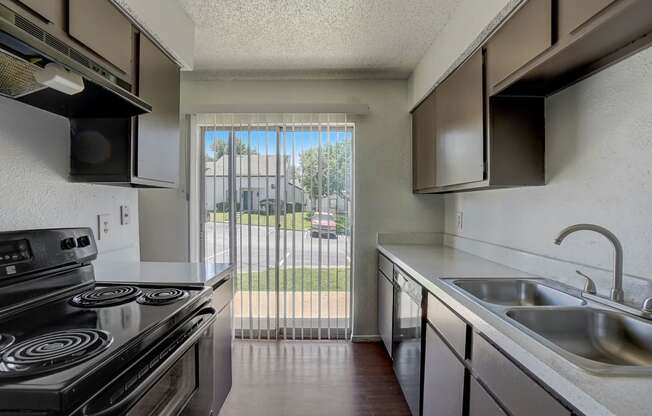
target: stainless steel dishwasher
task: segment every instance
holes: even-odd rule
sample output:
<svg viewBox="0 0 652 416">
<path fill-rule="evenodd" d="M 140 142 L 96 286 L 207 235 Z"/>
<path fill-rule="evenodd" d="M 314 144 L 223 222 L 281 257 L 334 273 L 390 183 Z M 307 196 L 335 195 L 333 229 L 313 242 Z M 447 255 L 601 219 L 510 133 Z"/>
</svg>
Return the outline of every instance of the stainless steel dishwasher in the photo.
<svg viewBox="0 0 652 416">
<path fill-rule="evenodd" d="M 393 343 L 392 349 L 393 353 L 393 365 L 396 376 L 413 416 L 418 416 L 420 412 L 421 388 L 422 303 L 423 288 L 401 271 L 394 269 L 394 295 L 395 303 L 393 331 L 392 335 Z"/>
</svg>

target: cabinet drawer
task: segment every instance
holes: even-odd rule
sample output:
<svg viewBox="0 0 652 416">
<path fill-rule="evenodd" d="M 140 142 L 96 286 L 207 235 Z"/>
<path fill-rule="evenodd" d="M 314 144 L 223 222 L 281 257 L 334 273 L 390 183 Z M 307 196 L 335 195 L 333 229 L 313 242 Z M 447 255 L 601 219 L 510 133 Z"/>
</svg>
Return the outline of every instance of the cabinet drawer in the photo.
<svg viewBox="0 0 652 416">
<path fill-rule="evenodd" d="M 465 367 L 455 355 L 430 326 L 426 325 L 426 333 L 423 394 L 423 416 L 462 416 L 463 412 Z"/>
<path fill-rule="evenodd" d="M 446 341 L 450 344 L 459 356 L 465 358 L 467 326 L 466 323 L 445 305 L 435 297 L 429 293 L 427 303 L 427 319 L 443 336 Z"/>
<path fill-rule="evenodd" d="M 570 412 L 538 384 L 522 371 L 506 357 L 480 336 L 474 333 L 472 355 L 472 366 L 475 373 L 510 412 L 515 415 L 542 416 L 570 416 Z"/>
<path fill-rule="evenodd" d="M 469 416 L 507 416 L 507 415 L 494 400 L 476 380 L 471 376 L 470 379 Z"/>
<path fill-rule="evenodd" d="M 378 266 L 380 271 L 387 277 L 391 280 L 392 278 L 393 280 L 393 264 L 390 260 L 380 253 L 378 253 Z"/>
<path fill-rule="evenodd" d="M 514 72 L 545 51 L 552 45 L 552 0 L 530 0 L 509 19 L 487 43 L 487 79 L 490 86 L 494 87 Z"/>
</svg>

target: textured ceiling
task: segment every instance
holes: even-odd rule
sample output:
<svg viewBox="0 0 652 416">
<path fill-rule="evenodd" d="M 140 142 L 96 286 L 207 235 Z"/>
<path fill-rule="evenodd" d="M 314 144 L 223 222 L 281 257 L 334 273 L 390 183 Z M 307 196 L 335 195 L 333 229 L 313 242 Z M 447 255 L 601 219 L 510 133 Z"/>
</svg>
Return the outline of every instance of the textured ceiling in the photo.
<svg viewBox="0 0 652 416">
<path fill-rule="evenodd" d="M 196 23 L 195 60 L 196 77 L 261 78 L 342 78 L 379 77 L 406 78 L 416 65 L 439 32 L 445 25 L 459 0 L 178 0 Z"/>
</svg>

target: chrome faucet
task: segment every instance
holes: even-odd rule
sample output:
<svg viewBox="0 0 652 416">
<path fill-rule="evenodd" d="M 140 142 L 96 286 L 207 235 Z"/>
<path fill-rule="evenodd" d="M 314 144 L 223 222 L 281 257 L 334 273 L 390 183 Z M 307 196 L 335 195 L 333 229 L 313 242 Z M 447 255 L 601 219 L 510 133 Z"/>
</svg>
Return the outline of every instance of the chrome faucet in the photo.
<svg viewBox="0 0 652 416">
<path fill-rule="evenodd" d="M 614 261 L 613 284 L 611 291 L 611 299 L 615 302 L 621 303 L 624 301 L 623 280 L 623 251 L 622 246 L 617 237 L 610 231 L 603 227 L 592 224 L 576 224 L 563 229 L 559 234 L 555 240 L 555 244 L 560 245 L 567 236 L 578 231 L 592 231 L 601 234 L 611 242 L 614 248 Z"/>
</svg>

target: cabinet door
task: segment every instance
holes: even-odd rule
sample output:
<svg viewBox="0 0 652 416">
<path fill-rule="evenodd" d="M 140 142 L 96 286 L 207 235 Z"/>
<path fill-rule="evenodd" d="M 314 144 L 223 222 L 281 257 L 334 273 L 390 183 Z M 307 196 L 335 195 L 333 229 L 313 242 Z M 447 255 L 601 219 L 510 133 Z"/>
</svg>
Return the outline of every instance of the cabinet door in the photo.
<svg viewBox="0 0 652 416">
<path fill-rule="evenodd" d="M 495 86 L 507 77 L 549 48 L 552 44 L 552 0 L 530 0 L 511 17 L 487 43 L 487 77 L 489 86 Z"/>
<path fill-rule="evenodd" d="M 522 371 L 504 355 L 480 336 L 473 333 L 472 364 L 475 374 L 512 414 L 517 415 L 540 416 L 571 416 L 571 413 L 543 388 Z"/>
<path fill-rule="evenodd" d="M 380 336 L 390 357 L 392 356 L 392 335 L 393 289 L 393 285 L 387 277 L 380 271 L 378 273 L 378 323 Z"/>
<path fill-rule="evenodd" d="M 443 186 L 482 181 L 484 177 L 484 133 L 483 110 L 483 61 L 482 52 L 478 52 L 454 72 L 437 88 L 436 103 L 436 159 L 436 186 Z"/>
<path fill-rule="evenodd" d="M 426 324 L 426 334 L 423 393 L 423 416 L 461 416 L 463 412 L 464 388 L 464 381 L 465 367 L 431 327 Z"/>
<path fill-rule="evenodd" d="M 167 183 L 172 187 L 178 182 L 180 157 L 179 116 L 180 84 L 180 74 L 178 66 L 173 62 L 147 38 L 140 35 L 139 62 L 140 71 L 138 81 L 139 96 L 152 105 L 152 112 L 138 117 L 137 123 L 136 176 L 142 179 Z"/>
<path fill-rule="evenodd" d="M 558 22 L 559 38 L 570 34 L 603 10 L 616 0 L 559 0 Z"/>
<path fill-rule="evenodd" d="M 214 414 L 218 414 L 232 387 L 232 308 L 233 286 L 233 277 L 216 289 L 213 296 L 213 306 L 219 311 L 214 326 L 214 405 Z"/>
<path fill-rule="evenodd" d="M 130 77 L 132 72 L 133 44 L 133 35 L 132 26 L 129 20 L 107 0 L 68 0 L 68 32 L 70 36 L 116 67 L 126 75 Z"/>
<path fill-rule="evenodd" d="M 21 0 L 20 3 L 21 3 L 42 18 L 55 25 L 62 28 L 64 23 L 65 7 L 65 0 Z"/>
<path fill-rule="evenodd" d="M 413 174 L 414 190 L 420 190 L 435 186 L 435 91 L 430 96 L 417 107 L 413 114 Z"/>
<path fill-rule="evenodd" d="M 469 416 L 507 416 L 507 415 L 494 400 L 474 378 L 470 376 Z"/>
</svg>

